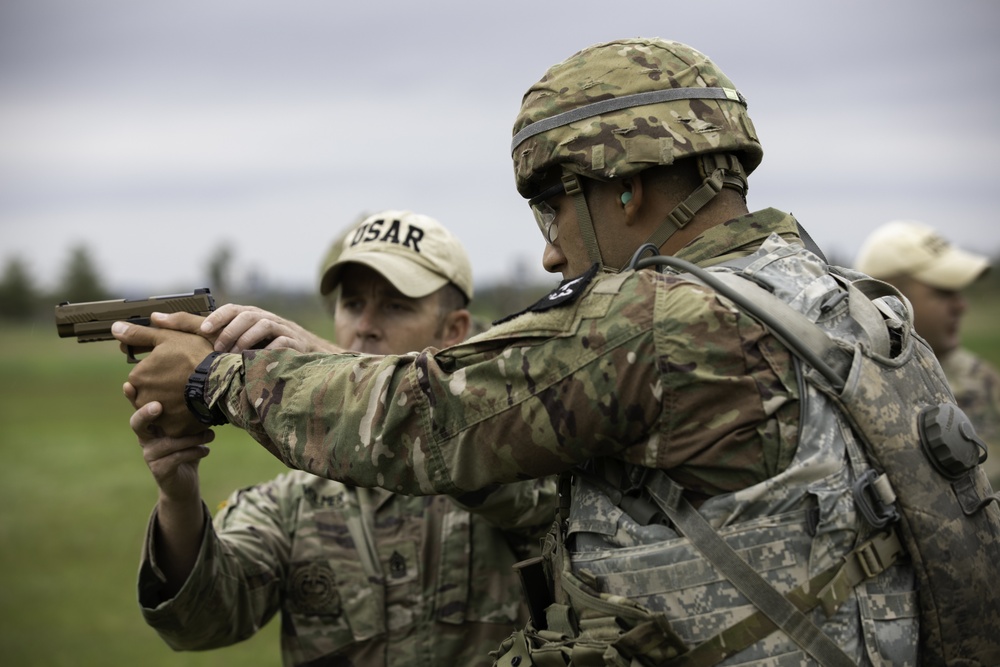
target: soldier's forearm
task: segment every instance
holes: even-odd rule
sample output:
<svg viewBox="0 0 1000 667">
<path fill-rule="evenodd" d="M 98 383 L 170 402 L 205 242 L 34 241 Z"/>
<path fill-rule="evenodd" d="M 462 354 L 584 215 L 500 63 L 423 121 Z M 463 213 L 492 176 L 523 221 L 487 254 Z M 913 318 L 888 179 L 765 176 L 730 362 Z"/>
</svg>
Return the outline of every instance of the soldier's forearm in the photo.
<svg viewBox="0 0 1000 667">
<path fill-rule="evenodd" d="M 201 499 L 180 502 L 161 497 L 157 509 L 154 538 L 156 563 L 166 579 L 163 589 L 164 598 L 171 598 L 177 593 L 186 581 L 196 563 L 205 527 L 205 517 Z"/>
</svg>

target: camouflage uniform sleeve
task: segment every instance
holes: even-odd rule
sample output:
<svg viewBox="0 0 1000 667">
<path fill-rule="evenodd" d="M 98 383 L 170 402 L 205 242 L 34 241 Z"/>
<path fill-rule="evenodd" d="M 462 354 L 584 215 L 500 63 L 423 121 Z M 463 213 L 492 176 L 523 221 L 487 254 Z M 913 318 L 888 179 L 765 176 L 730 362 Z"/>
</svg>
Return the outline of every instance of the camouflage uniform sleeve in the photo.
<svg viewBox="0 0 1000 667">
<path fill-rule="evenodd" d="M 464 509 L 481 517 L 494 526 L 504 532 L 527 538 L 540 538 L 546 533 L 556 516 L 557 506 L 557 479 L 554 475 L 537 479 L 491 487 L 453 498 L 454 502 Z"/>
<path fill-rule="evenodd" d="M 214 363 L 206 394 L 211 405 L 221 405 L 233 424 L 243 428 L 289 466 L 338 481 L 414 495 L 436 494 L 459 495 L 488 486 L 554 474 L 593 456 L 611 454 L 640 439 L 657 421 L 661 406 L 655 395 L 655 363 L 641 363 L 656 356 L 651 333 L 654 287 L 647 281 L 632 281 L 645 305 L 634 309 L 614 294 L 596 294 L 539 314 L 524 314 L 461 346 L 400 356 L 375 356 L 298 354 L 287 350 L 246 351 L 242 356 L 222 355 Z"/>
<path fill-rule="evenodd" d="M 767 366 L 767 358 L 748 359 L 746 349 L 756 352 L 764 330 L 719 301 L 712 292 L 675 277 L 642 271 L 595 279 L 580 297 L 546 310 L 522 314 L 461 345 L 402 356 L 300 354 L 287 350 L 262 350 L 218 357 L 210 375 L 207 398 L 288 466 L 361 487 L 378 486 L 398 493 L 459 495 L 502 483 L 552 475 L 597 456 L 613 456 L 651 467 L 670 468 L 682 463 L 685 456 L 708 456 L 715 445 L 740 449 L 740 460 L 730 459 L 736 475 L 761 457 L 755 424 L 768 422 L 760 388 L 774 379 L 769 367 L 755 378 L 756 366 Z M 747 329 L 733 337 L 733 326 Z"/>
<path fill-rule="evenodd" d="M 139 574 L 139 600 L 142 613 L 147 623 L 175 650 L 200 650 L 227 646 L 249 638 L 279 610 L 282 575 L 288 559 L 289 537 L 283 527 L 285 510 L 277 499 L 281 493 L 281 486 L 274 482 L 234 493 L 212 523 L 206 507 L 206 529 L 194 569 L 181 589 L 173 598 L 164 600 L 159 592 L 163 579 L 155 562 L 154 528 L 156 517 L 155 510 L 148 527 Z"/>
</svg>

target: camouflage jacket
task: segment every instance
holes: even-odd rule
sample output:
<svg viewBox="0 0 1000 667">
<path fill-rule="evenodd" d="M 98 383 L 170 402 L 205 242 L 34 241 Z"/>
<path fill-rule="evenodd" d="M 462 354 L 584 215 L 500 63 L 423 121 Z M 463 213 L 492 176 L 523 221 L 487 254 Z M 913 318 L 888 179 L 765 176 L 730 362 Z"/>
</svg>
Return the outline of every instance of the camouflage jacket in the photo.
<svg viewBox="0 0 1000 667">
<path fill-rule="evenodd" d="M 963 348 L 959 348 L 946 355 L 940 362 L 955 395 L 957 403 L 969 417 L 979 436 L 988 446 L 989 456 L 984 466 L 994 490 L 1000 489 L 1000 373 L 987 362 Z"/>
<path fill-rule="evenodd" d="M 609 456 L 650 467 L 672 469 L 671 477 L 696 493 L 711 495 L 743 488 L 771 477 L 791 462 L 798 425 L 796 378 L 789 353 L 753 319 L 722 304 L 713 291 L 679 277 L 647 270 L 573 279 L 528 310 L 455 347 L 400 356 L 306 355 L 277 350 L 219 356 L 208 380 L 208 399 L 289 466 L 361 486 L 388 488 L 411 494 L 458 494 L 501 482 L 555 474 L 592 457 Z M 677 256 L 704 266 L 755 251 L 772 232 L 797 241 L 797 225 L 791 216 L 770 208 L 718 225 L 690 243 Z"/>
<path fill-rule="evenodd" d="M 332 656 L 342 665 L 400 666 L 421 665 L 490 665 L 488 653 L 526 619 L 512 564 L 535 553 L 554 512 L 554 483 L 544 480 L 508 485 L 483 497 L 465 499 L 483 513 L 471 514 L 447 497 L 407 497 L 380 490 L 358 489 L 296 471 L 234 493 L 207 528 L 195 568 L 181 590 L 170 600 L 161 600 L 161 580 L 154 557 L 154 516 L 149 525 L 139 578 L 139 598 L 145 620 L 176 650 L 198 650 L 230 645 L 250 636 L 281 611 L 281 651 L 284 665 L 328 664 Z M 486 517 L 503 522 L 504 532 L 489 522 Z"/>
</svg>

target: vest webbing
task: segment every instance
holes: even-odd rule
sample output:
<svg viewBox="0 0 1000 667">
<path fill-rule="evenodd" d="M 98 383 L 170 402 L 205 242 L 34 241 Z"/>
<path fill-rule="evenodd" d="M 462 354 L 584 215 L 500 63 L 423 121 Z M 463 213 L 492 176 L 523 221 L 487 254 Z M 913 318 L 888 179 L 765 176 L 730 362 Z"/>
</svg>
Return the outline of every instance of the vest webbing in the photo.
<svg viewBox="0 0 1000 667">
<path fill-rule="evenodd" d="M 680 650 L 676 658 L 660 662 L 658 667 L 710 667 L 741 651 L 780 629 L 823 665 L 855 665 L 805 614 L 820 606 L 829 618 L 850 597 L 855 586 L 880 574 L 897 562 L 905 552 L 894 529 L 878 533 L 846 555 L 842 562 L 818 574 L 783 596 L 742 560 L 682 496 L 683 488 L 668 478 L 664 471 L 649 469 L 644 480 L 650 499 L 661 516 L 665 517 L 732 583 L 760 610 L 685 652 Z M 653 618 L 643 621 L 644 614 L 634 607 L 595 597 L 582 586 L 577 577 L 563 571 L 561 583 L 572 603 L 627 622 L 637 632 L 654 622 Z M 586 477 L 603 488 L 610 486 L 599 473 L 576 469 L 573 473 Z M 673 635 L 664 638 L 664 646 L 676 647 L 680 639 Z M 622 649 L 617 641 L 612 646 Z"/>
<path fill-rule="evenodd" d="M 759 611 L 737 623 L 667 665 L 683 665 L 687 667 L 713 665 L 755 643 L 778 628 L 822 665 L 852 667 L 855 663 L 803 613 L 822 605 L 828 617 L 849 597 L 854 586 L 883 572 L 903 554 L 903 548 L 894 531 L 883 532 L 848 554 L 843 565 L 830 568 L 784 596 L 742 559 L 683 496 L 683 489 L 659 469 L 647 480 L 646 488 L 659 507 L 675 526 Z"/>
</svg>

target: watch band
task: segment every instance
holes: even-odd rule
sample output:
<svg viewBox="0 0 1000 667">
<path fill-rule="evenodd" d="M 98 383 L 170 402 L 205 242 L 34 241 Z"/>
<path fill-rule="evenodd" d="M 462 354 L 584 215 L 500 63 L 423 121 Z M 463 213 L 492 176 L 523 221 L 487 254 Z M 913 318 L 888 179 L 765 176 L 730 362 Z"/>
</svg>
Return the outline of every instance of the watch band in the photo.
<svg viewBox="0 0 1000 667">
<path fill-rule="evenodd" d="M 209 425 L 220 425 L 229 423 L 228 419 L 221 409 L 212 409 L 208 404 L 205 397 L 208 376 L 213 362 L 222 353 L 218 352 L 212 352 L 199 364 L 189 378 L 184 390 L 185 400 L 188 408 L 200 422 Z"/>
</svg>

